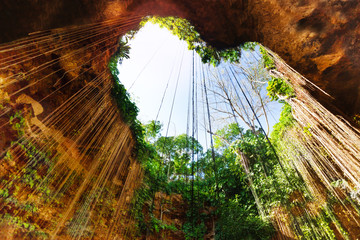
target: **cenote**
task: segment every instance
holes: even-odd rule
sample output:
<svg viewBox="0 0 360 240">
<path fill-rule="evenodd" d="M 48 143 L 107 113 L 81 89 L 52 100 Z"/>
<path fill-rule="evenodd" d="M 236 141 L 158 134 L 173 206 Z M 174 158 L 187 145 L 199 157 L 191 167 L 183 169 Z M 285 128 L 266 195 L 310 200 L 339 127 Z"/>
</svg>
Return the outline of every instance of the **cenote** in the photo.
<svg viewBox="0 0 360 240">
<path fill-rule="evenodd" d="M 359 197 L 360 154 L 358 78 L 359 46 L 355 40 L 358 36 L 359 3 L 345 0 L 342 4 L 303 1 L 285 2 L 278 0 L 264 2 L 235 0 L 227 1 L 180 1 L 174 0 L 144 1 L 30 1 L 21 5 L 5 0 L 6 15 L 1 16 L 0 75 L 0 239 L 277 239 L 357 239 L 360 235 Z"/>
</svg>

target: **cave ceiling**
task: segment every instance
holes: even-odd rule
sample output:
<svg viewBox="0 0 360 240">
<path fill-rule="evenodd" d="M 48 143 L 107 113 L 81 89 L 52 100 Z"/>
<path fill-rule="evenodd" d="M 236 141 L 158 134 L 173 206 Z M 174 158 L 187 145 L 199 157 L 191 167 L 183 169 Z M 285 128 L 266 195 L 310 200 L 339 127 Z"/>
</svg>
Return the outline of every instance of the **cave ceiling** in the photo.
<svg viewBox="0 0 360 240">
<path fill-rule="evenodd" d="M 0 4 L 0 42 L 5 43 L 23 37 L 32 32 L 75 25 L 80 25 L 102 21 L 120 16 L 145 16 L 149 15 L 170 16 L 178 16 L 188 19 L 197 29 L 205 41 L 218 48 L 226 48 L 236 46 L 247 41 L 257 41 L 279 54 L 288 64 L 333 97 L 329 98 L 315 91 L 313 93 L 322 103 L 333 111 L 350 117 L 360 112 L 359 82 L 360 70 L 360 2 L 356 0 L 211 0 L 93 0 L 2 0 Z M 136 28 L 138 23 L 128 26 L 129 30 Z"/>
</svg>

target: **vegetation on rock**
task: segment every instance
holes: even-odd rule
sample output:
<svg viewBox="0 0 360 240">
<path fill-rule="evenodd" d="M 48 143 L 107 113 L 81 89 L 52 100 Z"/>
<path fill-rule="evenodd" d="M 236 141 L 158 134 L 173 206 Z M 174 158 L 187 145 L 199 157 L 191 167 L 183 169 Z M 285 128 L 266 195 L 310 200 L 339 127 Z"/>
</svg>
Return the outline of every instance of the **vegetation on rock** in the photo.
<svg viewBox="0 0 360 240">
<path fill-rule="evenodd" d="M 209 63 L 215 66 L 219 65 L 221 61 L 236 62 L 240 61 L 241 53 L 241 47 L 229 49 L 222 50 L 218 50 L 215 48 L 206 44 L 206 42 L 201 39 L 200 35 L 191 24 L 188 20 L 176 17 L 150 17 L 144 19 L 141 24 L 142 26 L 149 22 L 156 24 L 163 28 L 167 29 L 175 35 L 179 37 L 179 39 L 187 42 L 189 50 L 194 50 L 198 53 L 201 58 L 203 63 Z M 254 44 L 248 43 L 244 46 L 247 48 L 253 48 Z"/>
</svg>

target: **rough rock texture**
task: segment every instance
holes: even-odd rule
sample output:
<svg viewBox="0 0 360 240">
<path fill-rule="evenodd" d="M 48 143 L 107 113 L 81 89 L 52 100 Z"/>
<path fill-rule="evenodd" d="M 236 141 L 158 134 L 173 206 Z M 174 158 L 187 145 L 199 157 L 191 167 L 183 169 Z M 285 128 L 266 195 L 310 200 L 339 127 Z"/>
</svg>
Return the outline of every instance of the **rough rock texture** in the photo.
<svg viewBox="0 0 360 240">
<path fill-rule="evenodd" d="M 189 19 L 197 28 L 205 40 L 216 47 L 223 48 L 234 46 L 246 41 L 258 41 L 276 52 L 298 71 L 332 95 L 333 100 L 317 92 L 313 92 L 319 101 L 335 112 L 350 116 L 360 112 L 359 86 L 360 66 L 359 36 L 360 2 L 353 0 L 324 1 L 320 0 L 193 0 L 135 0 L 131 1 L 109 0 L 2 0 L 0 4 L 0 42 L 8 42 L 25 36 L 30 32 L 74 25 L 79 25 L 102 21 L 120 16 L 175 15 Z M 70 58 L 66 57 L 68 53 L 89 45 L 98 39 L 92 39 L 45 54 L 44 46 L 33 46 L 35 53 L 39 53 L 40 57 L 14 66 L 0 69 L 0 86 L 7 76 L 15 74 L 19 81 L 3 90 L 11 94 L 28 84 L 34 84 L 20 94 L 13 95 L 8 103 L 14 111 L 0 119 L 0 125 L 7 124 L 8 119 L 19 109 L 32 111 L 36 118 L 31 119 L 34 130 L 51 128 L 59 129 L 60 124 L 46 126 L 41 129 L 43 121 L 53 111 L 102 72 L 107 70 L 107 64 L 116 47 L 118 36 L 129 30 L 136 28 L 138 22 L 135 21 L 123 29 L 104 32 L 100 36 L 106 39 L 104 43 L 90 48 Z M 6 131 L 0 131 L 0 149 L 6 149 L 16 138 L 16 131 L 7 125 Z M 77 131 L 69 131 L 62 140 L 64 146 L 74 159 L 78 159 L 76 150 L 80 151 L 82 146 L 76 146 L 74 150 L 66 146 L 75 144 L 66 138 L 76 138 Z M 170 209 L 174 205 L 181 209 L 184 203 L 177 196 L 164 196 L 158 195 L 159 199 L 171 200 L 171 204 L 162 205 Z M 164 212 L 162 217 L 172 224 L 183 220 L 182 213 Z M 63 121 L 81 125 L 81 117 L 70 113 Z M 347 214 L 339 207 L 338 216 L 346 226 L 352 227 Z M 37 67 L 54 60 L 53 65 L 32 75 L 27 74 Z M 107 71 L 105 81 L 99 86 L 100 90 L 113 83 Z M 61 43 L 56 35 L 52 35 L 54 39 L 48 49 L 56 49 Z M 11 58 L 14 54 L 0 51 L 0 59 Z M 9 170 L 0 172 L 1 177 L 8 175 Z M 10 228 L 4 227 L 3 233 L 14 231 Z M 129 168 L 124 167 L 124 176 L 128 176 Z M 79 117 L 74 121 L 68 121 L 72 115 Z M 126 180 L 113 179 L 118 185 Z M 41 81 L 37 81 L 50 73 L 55 73 Z M 84 34 L 99 34 L 95 31 Z M 89 112 L 98 110 L 90 107 Z M 14 164 L 10 160 L 9 169 Z M 120 117 L 116 122 L 121 124 Z M 0 99 L 4 99 L 0 91 Z M 50 94 L 50 98 L 42 100 Z M 105 238 L 99 235 L 99 239 Z"/>
<path fill-rule="evenodd" d="M 184 224 L 188 221 L 187 214 L 189 203 L 184 200 L 181 194 L 172 194 L 168 195 L 162 192 L 157 192 L 154 197 L 153 216 L 154 217 L 159 220 L 168 227 L 163 228 L 159 227 L 158 231 L 149 232 L 144 236 L 136 237 L 136 239 L 158 240 L 162 239 L 171 240 L 183 240 L 187 239 L 184 230 Z M 206 229 L 206 233 L 203 240 L 210 240 L 214 239 L 215 233 L 215 220 L 213 216 L 215 209 L 212 207 L 205 206 L 198 212 L 203 216 L 207 216 L 203 218 Z M 146 214 L 145 218 L 149 221 L 150 220 L 149 211 L 150 206 L 146 206 L 143 210 Z"/>
<path fill-rule="evenodd" d="M 352 116 L 360 111 L 359 83 L 358 78 L 360 74 L 360 23 L 360 3 L 356 0 L 219 0 L 131 0 L 126 1 L 114 0 L 29 0 L 23 1 L 3 0 L 0 6 L 1 11 L 0 18 L 0 42 L 7 42 L 25 36 L 29 32 L 73 25 L 77 25 L 109 19 L 124 14 L 139 15 L 143 16 L 156 14 L 161 16 L 174 15 L 187 18 L 196 26 L 205 40 L 216 47 L 223 48 L 234 46 L 246 41 L 258 41 L 276 52 L 298 71 L 331 95 L 334 99 L 329 98 L 317 92 L 313 93 L 321 102 L 333 111 L 343 115 Z M 332 101 L 336 107 L 331 106 Z"/>
<path fill-rule="evenodd" d="M 185 239 L 185 234 L 181 230 L 186 220 L 186 211 L 188 207 L 186 203 L 180 194 L 176 194 L 166 195 L 165 193 L 157 192 L 154 199 L 154 209 L 153 213 L 155 218 L 160 219 L 165 224 L 176 227 L 177 231 L 166 229 L 160 230 L 158 233 L 154 232 L 146 238 L 150 240 L 165 239 L 171 240 L 174 239 L 181 240 Z"/>
<path fill-rule="evenodd" d="M 121 235 L 123 230 L 122 225 L 113 223 L 127 220 L 120 219 L 119 209 L 125 209 L 129 206 L 132 194 L 138 183 L 142 178 L 140 165 L 131 156 L 134 143 L 129 126 L 123 120 L 111 96 L 113 80 L 108 68 L 109 59 L 116 49 L 119 35 L 125 33 L 116 28 L 108 28 L 103 24 L 95 30 L 86 30 L 86 34 L 67 39 L 68 29 L 64 33 L 59 30 L 45 32 L 46 39 L 24 40 L 30 43 L 25 47 L 0 46 L 0 180 L 3 193 L 0 200 L 0 219 L 7 217 L 14 229 L 4 224 L 0 224 L 0 239 L 40 239 L 39 234 L 43 236 L 57 235 L 56 239 L 66 239 L 72 234 L 68 223 L 77 211 L 79 204 L 86 199 L 86 191 L 91 188 L 96 189 L 97 184 L 103 185 L 105 201 L 101 201 L 100 208 L 95 208 L 92 221 L 103 223 L 97 225 L 91 230 L 94 234 L 94 239 L 105 239 L 108 232 Z M 36 213 L 29 211 L 25 213 L 21 209 L 27 204 L 37 207 Z M 37 179 L 47 179 L 51 179 L 42 189 Z M 46 194 L 55 194 L 57 199 L 50 204 Z M 97 35 L 95 39 L 82 38 L 86 35 Z M 41 188 L 42 192 L 30 194 L 35 188 Z M 106 209 L 102 214 L 98 214 L 101 208 Z M 53 164 L 54 168 L 49 168 L 48 164 Z M 8 199 L 16 201 L 9 204 Z M 16 220 L 17 215 L 21 216 L 20 220 Z M 23 228 L 24 223 L 28 228 Z"/>
</svg>

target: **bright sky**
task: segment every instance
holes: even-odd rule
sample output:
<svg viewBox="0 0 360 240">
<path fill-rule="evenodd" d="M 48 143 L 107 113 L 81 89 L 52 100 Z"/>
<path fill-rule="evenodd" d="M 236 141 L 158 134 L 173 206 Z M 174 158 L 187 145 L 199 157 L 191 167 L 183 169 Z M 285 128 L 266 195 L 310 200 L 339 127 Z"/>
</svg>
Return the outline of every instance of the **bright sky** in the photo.
<svg viewBox="0 0 360 240">
<path fill-rule="evenodd" d="M 187 50 L 187 42 L 179 40 L 177 36 L 172 35 L 169 31 L 151 23 L 148 23 L 136 34 L 134 39 L 130 41 L 130 59 L 124 60 L 122 64 L 118 66 L 120 71 L 119 80 L 123 83 L 140 110 L 138 118 L 143 124 L 155 119 L 165 90 L 168 83 L 167 91 L 157 120 L 161 121 L 163 125 L 162 135 L 165 136 L 168 123 L 177 80 L 179 76 L 177 92 L 175 98 L 172 116 L 170 122 L 168 136 L 177 135 L 187 132 L 188 101 L 192 69 L 192 51 Z M 279 105 L 274 105 L 275 111 L 273 112 L 274 118 L 270 116 L 271 126 L 278 120 L 279 114 Z M 209 140 L 205 140 L 205 133 L 199 129 L 199 141 L 205 147 L 209 144 Z M 182 57 L 183 59 L 182 64 L 180 64 Z"/>
</svg>

